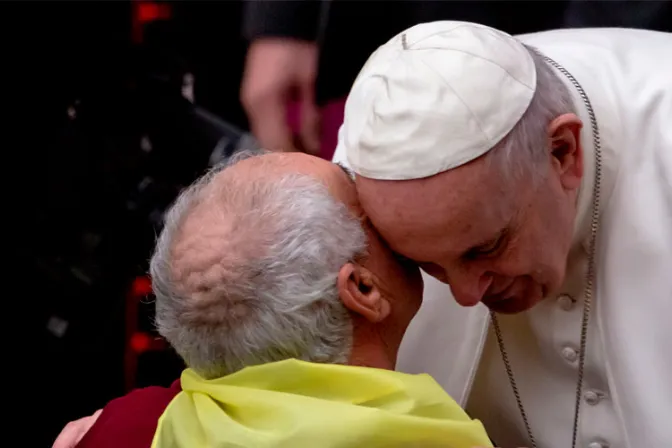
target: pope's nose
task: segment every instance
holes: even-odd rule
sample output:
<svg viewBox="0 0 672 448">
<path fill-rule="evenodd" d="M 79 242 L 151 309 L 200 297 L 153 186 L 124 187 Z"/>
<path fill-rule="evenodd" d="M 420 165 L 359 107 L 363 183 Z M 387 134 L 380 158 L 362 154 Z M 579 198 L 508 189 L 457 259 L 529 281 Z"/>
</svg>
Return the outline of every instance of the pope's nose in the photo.
<svg viewBox="0 0 672 448">
<path fill-rule="evenodd" d="M 449 278 L 448 283 L 455 299 L 461 306 L 474 306 L 481 302 L 487 291 L 490 287 L 494 277 L 485 273 L 477 276 L 469 275 Z"/>
</svg>

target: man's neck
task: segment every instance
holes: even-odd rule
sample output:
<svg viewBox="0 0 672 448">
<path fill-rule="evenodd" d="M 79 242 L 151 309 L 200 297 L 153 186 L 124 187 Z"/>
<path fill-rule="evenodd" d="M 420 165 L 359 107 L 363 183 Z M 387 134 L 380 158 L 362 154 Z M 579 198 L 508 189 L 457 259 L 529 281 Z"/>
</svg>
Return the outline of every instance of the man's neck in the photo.
<svg viewBox="0 0 672 448">
<path fill-rule="evenodd" d="M 383 369 L 390 370 L 394 370 L 396 362 L 396 350 L 391 354 L 389 345 L 385 343 L 379 332 L 376 330 L 376 326 L 369 323 L 359 325 L 355 321 L 353 332 L 353 344 L 349 362 L 350 365 Z"/>
</svg>

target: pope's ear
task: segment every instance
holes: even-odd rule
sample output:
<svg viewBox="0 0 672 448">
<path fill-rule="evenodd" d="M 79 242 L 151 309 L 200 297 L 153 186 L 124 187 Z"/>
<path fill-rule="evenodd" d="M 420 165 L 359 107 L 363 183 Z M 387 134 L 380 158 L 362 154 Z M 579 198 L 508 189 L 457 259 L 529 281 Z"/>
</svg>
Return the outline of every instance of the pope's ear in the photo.
<svg viewBox="0 0 672 448">
<path fill-rule="evenodd" d="M 581 143 L 581 130 L 583 125 L 580 119 L 576 114 L 568 113 L 559 116 L 550 123 L 548 129 L 549 146 L 551 150 L 553 168 L 559 176 L 562 184 L 566 189 L 571 190 L 577 189 L 580 185 L 583 174 L 583 149 Z"/>
<path fill-rule="evenodd" d="M 376 323 L 385 319 L 390 313 L 390 303 L 382 295 L 376 284 L 374 275 L 367 269 L 355 263 L 347 263 L 341 267 L 338 277 L 337 285 L 340 298 L 342 302 L 350 311 L 363 317 L 372 323 Z"/>
</svg>

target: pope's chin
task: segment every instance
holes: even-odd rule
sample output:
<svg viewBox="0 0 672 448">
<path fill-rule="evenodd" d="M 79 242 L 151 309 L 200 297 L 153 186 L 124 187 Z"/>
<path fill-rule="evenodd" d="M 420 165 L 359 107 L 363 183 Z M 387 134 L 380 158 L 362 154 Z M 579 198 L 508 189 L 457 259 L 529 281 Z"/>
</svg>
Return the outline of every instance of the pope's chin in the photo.
<svg viewBox="0 0 672 448">
<path fill-rule="evenodd" d="M 508 297 L 500 298 L 502 297 L 484 298 L 483 303 L 492 311 L 503 314 L 515 314 L 529 310 L 542 300 L 546 295 L 546 289 L 543 285 L 534 284 L 529 286 L 519 293 Z"/>
</svg>

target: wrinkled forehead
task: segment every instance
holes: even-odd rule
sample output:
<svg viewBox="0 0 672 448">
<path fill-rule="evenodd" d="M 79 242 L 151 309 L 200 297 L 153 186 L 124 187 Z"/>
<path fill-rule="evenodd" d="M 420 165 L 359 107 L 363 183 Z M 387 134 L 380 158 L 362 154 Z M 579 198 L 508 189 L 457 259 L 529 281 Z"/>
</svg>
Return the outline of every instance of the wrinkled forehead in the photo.
<svg viewBox="0 0 672 448">
<path fill-rule="evenodd" d="M 380 233 L 388 242 L 392 248 L 406 255 L 410 251 L 408 245 L 420 241 L 424 243 L 446 239 L 448 246 L 444 250 L 457 251 L 498 231 L 506 220 L 511 218 L 511 208 L 505 199 L 508 197 L 498 177 L 483 167 L 466 165 L 428 178 L 399 181 L 377 180 L 356 176 L 356 187 L 362 207 Z"/>
</svg>

